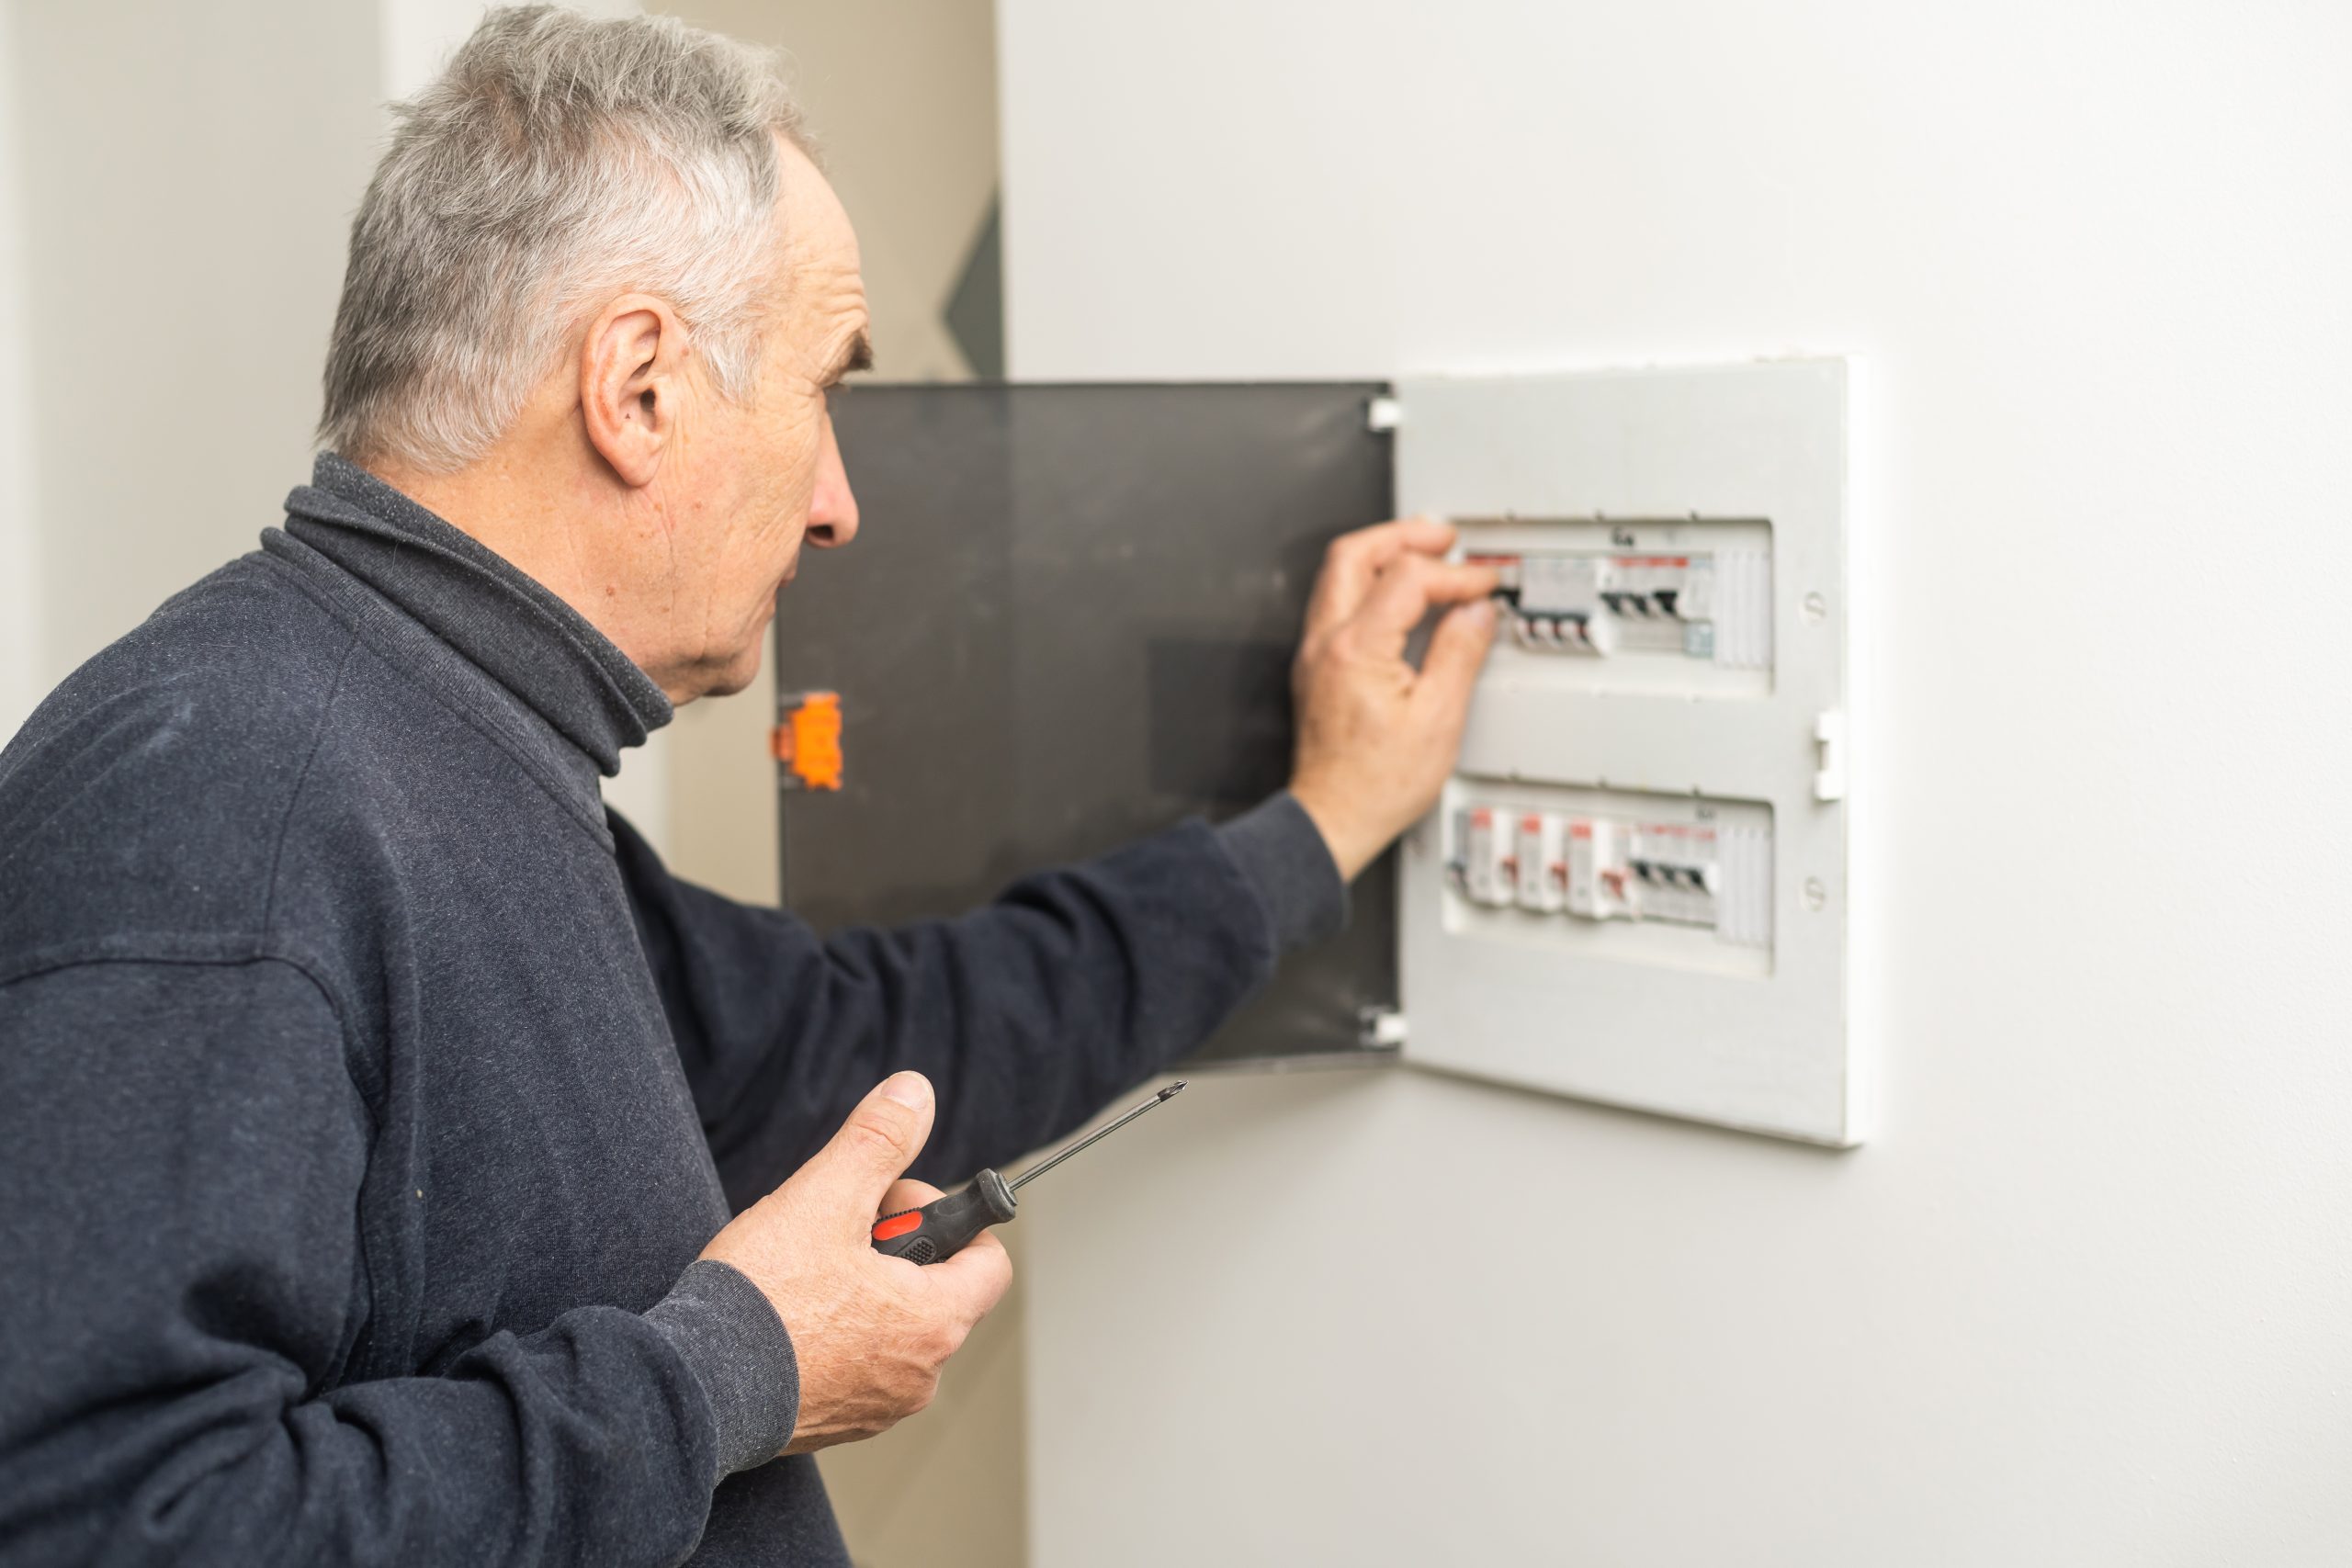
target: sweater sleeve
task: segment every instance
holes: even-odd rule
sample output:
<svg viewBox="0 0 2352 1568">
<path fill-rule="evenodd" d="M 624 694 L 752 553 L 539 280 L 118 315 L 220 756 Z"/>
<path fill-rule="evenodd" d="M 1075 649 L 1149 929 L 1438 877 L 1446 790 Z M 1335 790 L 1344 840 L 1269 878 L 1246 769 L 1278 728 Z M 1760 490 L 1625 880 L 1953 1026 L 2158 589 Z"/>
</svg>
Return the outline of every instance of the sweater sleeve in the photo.
<svg viewBox="0 0 2352 1568">
<path fill-rule="evenodd" d="M 1217 829 L 1192 820 L 1091 862 L 1027 877 L 979 911 L 895 931 L 852 929 L 824 940 L 790 914 L 738 904 L 672 877 L 639 835 L 616 818 L 618 855 L 649 958 L 729 1200 L 740 1210 L 781 1181 L 822 1144 L 863 1093 L 892 1070 L 923 1071 L 939 1095 L 934 1132 L 913 1172 L 945 1185 L 1072 1130 L 1116 1094 L 1197 1046 L 1272 974 L 1282 951 L 1336 932 L 1345 920 L 1345 887 L 1316 827 L 1292 796 L 1283 794 Z"/>
<path fill-rule="evenodd" d="M 763 1296 L 723 1265 L 697 1264 L 647 1314 L 583 1306 L 526 1334 L 496 1333 L 427 1376 L 350 1379 L 368 1326 L 370 1118 L 345 1069 L 338 1020 L 322 994 L 288 964 L 92 962 L 0 984 L 0 1312 L 8 1348 L 0 1362 L 0 1555 L 46 1562 L 664 1563 L 691 1551 L 723 1474 L 774 1456 L 792 1428 L 797 1388 L 788 1338 Z"/>
</svg>

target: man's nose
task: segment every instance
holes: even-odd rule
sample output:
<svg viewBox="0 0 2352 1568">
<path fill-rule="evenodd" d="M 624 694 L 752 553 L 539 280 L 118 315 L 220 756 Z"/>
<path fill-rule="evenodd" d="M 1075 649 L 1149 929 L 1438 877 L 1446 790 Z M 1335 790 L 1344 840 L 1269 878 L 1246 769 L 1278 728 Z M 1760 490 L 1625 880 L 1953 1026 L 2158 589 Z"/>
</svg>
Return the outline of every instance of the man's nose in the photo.
<svg viewBox="0 0 2352 1568">
<path fill-rule="evenodd" d="M 859 521 L 857 503 L 847 478 L 830 417 L 825 420 L 822 445 L 811 498 L 807 538 L 816 547 L 828 548 L 847 545 L 856 536 Z"/>
</svg>

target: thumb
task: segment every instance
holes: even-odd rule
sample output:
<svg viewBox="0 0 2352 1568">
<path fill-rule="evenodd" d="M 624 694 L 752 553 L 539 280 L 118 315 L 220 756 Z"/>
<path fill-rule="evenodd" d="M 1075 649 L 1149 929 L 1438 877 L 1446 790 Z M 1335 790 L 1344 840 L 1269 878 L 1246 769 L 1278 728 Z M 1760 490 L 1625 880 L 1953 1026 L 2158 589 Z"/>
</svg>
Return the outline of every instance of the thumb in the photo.
<svg viewBox="0 0 2352 1568">
<path fill-rule="evenodd" d="M 881 1197 L 922 1148 L 933 1123 L 934 1100 L 932 1087 L 922 1074 L 907 1070 L 892 1075 L 865 1097 L 833 1137 L 805 1168 L 827 1202 L 846 1206 L 862 1226 L 870 1225 Z"/>
<path fill-rule="evenodd" d="M 1494 639 L 1497 628 L 1497 613 L 1492 600 L 1483 599 L 1455 606 L 1443 616 L 1432 633 L 1418 684 L 1423 699 L 1457 713 L 1466 707 L 1469 694 Z"/>
</svg>

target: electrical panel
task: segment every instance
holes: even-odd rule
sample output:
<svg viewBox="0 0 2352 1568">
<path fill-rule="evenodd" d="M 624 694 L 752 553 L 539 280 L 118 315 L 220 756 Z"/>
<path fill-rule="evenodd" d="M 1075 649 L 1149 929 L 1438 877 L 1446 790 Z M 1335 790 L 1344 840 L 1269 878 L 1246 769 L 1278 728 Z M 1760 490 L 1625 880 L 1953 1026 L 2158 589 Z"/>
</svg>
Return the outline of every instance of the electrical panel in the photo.
<svg viewBox="0 0 2352 1568">
<path fill-rule="evenodd" d="M 1402 382 L 1394 400 L 1399 510 L 1445 516 L 1459 527 L 1462 557 L 1497 569 L 1501 633 L 1478 687 L 1457 770 L 1438 809 L 1406 839 L 1400 883 L 1401 998 L 1411 1063 L 1689 1118 L 1843 1146 L 1860 1140 L 1865 1107 L 1849 939 L 1850 648 L 1853 620 L 1847 532 L 1849 367 L 1839 360 L 1715 368 Z"/>
</svg>

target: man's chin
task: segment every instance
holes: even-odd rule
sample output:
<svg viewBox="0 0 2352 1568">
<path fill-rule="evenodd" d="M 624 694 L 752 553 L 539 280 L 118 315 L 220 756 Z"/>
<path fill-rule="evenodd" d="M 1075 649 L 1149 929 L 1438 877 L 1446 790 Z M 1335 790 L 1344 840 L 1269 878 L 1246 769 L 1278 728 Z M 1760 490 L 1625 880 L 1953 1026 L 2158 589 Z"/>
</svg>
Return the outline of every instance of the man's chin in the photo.
<svg viewBox="0 0 2352 1568">
<path fill-rule="evenodd" d="M 748 689 L 755 683 L 761 672 L 766 640 L 764 635 L 755 635 L 743 652 L 723 671 L 721 683 L 713 687 L 712 695 L 731 695 Z"/>
<path fill-rule="evenodd" d="M 747 662 L 727 667 L 703 691 L 705 696 L 730 696 L 741 693 L 753 684 L 759 672 L 760 660 L 756 651 Z"/>
<path fill-rule="evenodd" d="M 723 663 L 717 660 L 704 661 L 694 667 L 691 682 L 683 695 L 671 688 L 673 704 L 679 705 L 706 697 L 734 695 L 750 687 L 759 676 L 763 650 L 763 638 L 755 637 L 744 650 Z"/>
</svg>

